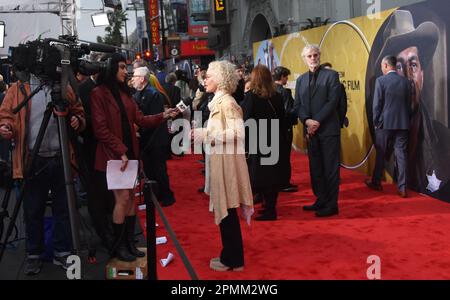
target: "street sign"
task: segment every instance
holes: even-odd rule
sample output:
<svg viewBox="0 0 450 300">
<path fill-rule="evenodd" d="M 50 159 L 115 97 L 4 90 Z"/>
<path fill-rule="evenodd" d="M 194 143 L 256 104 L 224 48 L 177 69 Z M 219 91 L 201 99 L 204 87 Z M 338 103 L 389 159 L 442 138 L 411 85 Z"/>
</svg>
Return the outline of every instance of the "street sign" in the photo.
<svg viewBox="0 0 450 300">
<path fill-rule="evenodd" d="M 177 48 L 173 48 L 172 50 L 171 48 L 171 55 L 174 57 L 178 56 L 179 52 Z"/>
</svg>

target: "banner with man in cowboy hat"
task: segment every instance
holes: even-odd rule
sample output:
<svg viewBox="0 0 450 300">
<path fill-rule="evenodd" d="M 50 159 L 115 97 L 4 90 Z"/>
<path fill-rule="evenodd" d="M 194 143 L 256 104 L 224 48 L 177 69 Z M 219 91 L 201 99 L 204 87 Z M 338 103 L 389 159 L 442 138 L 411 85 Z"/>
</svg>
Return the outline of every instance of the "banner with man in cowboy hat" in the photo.
<svg viewBox="0 0 450 300">
<path fill-rule="evenodd" d="M 450 158 L 450 117 L 448 65 L 448 38 L 447 29 L 450 24 L 450 6 L 443 6 L 440 0 L 430 0 L 424 2 L 381 12 L 378 18 L 367 16 L 341 21 L 325 26 L 290 34 L 254 44 L 254 62 L 264 62 L 263 49 L 269 42 L 273 47 L 273 51 L 279 59 L 279 65 L 289 68 L 293 72 L 288 85 L 291 89 L 295 89 L 295 81 L 299 75 L 307 71 L 301 57 L 301 50 L 308 44 L 318 44 L 321 50 L 321 61 L 331 63 L 340 76 L 340 80 L 345 86 L 348 99 L 348 127 L 343 128 L 341 134 L 341 166 L 371 174 L 374 164 L 372 109 L 373 94 L 375 79 L 381 75 L 380 60 L 387 55 L 394 55 L 398 58 L 397 72 L 409 79 L 411 87 L 411 125 L 408 149 L 408 188 L 450 202 L 450 169 L 447 165 Z M 386 179 L 391 180 L 396 178 L 396 168 L 392 153 L 388 153 Z M 301 123 L 296 130 L 294 145 L 305 151 Z"/>
</svg>

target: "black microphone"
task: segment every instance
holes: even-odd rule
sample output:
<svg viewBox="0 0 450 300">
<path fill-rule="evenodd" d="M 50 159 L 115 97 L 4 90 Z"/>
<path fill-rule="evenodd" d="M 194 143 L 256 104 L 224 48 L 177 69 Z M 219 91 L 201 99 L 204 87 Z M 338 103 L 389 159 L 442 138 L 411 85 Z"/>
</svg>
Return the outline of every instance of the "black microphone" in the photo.
<svg viewBox="0 0 450 300">
<path fill-rule="evenodd" d="M 103 44 L 95 43 L 89 43 L 88 46 L 90 51 L 101 52 L 112 53 L 116 52 L 116 48 L 112 46 Z"/>
</svg>

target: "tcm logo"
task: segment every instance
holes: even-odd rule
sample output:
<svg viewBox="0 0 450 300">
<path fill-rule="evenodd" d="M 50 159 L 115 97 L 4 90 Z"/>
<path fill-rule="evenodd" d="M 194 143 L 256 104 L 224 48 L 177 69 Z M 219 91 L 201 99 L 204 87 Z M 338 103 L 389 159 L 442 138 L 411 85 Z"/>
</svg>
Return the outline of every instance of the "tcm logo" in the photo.
<svg viewBox="0 0 450 300">
<path fill-rule="evenodd" d="M 367 264 L 369 264 L 370 265 L 368 269 L 367 270 L 367 278 L 370 280 L 380 280 L 381 278 L 381 260 L 379 256 L 375 255 L 372 255 L 367 258 Z"/>
</svg>

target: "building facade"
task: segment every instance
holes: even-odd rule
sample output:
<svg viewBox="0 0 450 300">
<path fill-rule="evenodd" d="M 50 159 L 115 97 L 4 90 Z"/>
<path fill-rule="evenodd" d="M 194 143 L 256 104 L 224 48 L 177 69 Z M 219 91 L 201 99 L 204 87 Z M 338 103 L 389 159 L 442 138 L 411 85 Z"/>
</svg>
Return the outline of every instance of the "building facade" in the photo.
<svg viewBox="0 0 450 300">
<path fill-rule="evenodd" d="M 218 49 L 216 53 L 216 57 L 230 57 L 235 56 L 239 61 L 252 55 L 252 46 L 254 42 L 272 38 L 280 35 L 287 34 L 310 28 L 343 20 L 375 13 L 377 9 L 384 10 L 400 6 L 407 5 L 423 1 L 424 0 L 303 0 L 229 0 L 229 21 L 230 42 L 226 48 Z"/>
</svg>

